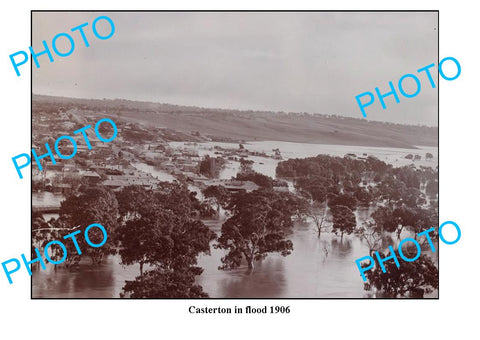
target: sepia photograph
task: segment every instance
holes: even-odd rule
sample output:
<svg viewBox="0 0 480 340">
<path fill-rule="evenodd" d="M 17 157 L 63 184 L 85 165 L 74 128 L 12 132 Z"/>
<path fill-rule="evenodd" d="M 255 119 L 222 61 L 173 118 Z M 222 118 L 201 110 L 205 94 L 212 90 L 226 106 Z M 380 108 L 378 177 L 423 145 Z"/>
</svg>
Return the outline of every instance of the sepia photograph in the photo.
<svg viewBox="0 0 480 340">
<path fill-rule="evenodd" d="M 439 123 L 439 12 L 431 11 L 32 11 L 31 112 L 32 117 L 31 166 L 32 259 L 45 250 L 46 260 L 32 263 L 31 294 L 32 299 L 146 299 L 263 299 L 439 299 Z"/>
</svg>

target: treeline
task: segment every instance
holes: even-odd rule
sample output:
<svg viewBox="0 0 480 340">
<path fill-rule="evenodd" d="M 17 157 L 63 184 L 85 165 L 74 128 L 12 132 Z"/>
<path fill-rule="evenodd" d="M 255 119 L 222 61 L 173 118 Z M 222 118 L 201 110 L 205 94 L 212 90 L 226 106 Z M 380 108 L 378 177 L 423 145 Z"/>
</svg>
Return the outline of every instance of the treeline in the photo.
<svg viewBox="0 0 480 340">
<path fill-rule="evenodd" d="M 195 192 L 190 192 L 185 184 L 161 182 L 157 190 L 147 190 L 140 186 L 130 186 L 116 193 L 104 188 L 86 188 L 69 196 L 61 204 L 59 218 L 46 222 L 39 216 L 33 216 L 32 232 L 34 241 L 43 246 L 51 240 L 62 238 L 66 230 L 79 226 L 83 228 L 92 223 L 101 223 L 107 231 L 108 241 L 98 249 L 84 246 L 85 241 L 79 234 L 77 237 L 80 248 L 85 250 L 82 255 L 67 256 L 66 267 L 76 266 L 81 259 L 90 258 L 93 265 L 101 263 L 106 256 L 118 253 L 123 264 L 128 265 L 139 263 L 140 267 L 140 275 L 133 281 L 127 281 L 123 289 L 124 294 L 131 297 L 207 297 L 201 287 L 194 284 L 195 276 L 201 274 L 202 269 L 196 266 L 198 253 L 209 253 L 210 247 L 209 242 L 216 237 L 198 218 L 215 214 L 211 206 L 198 200 Z M 89 236 L 93 243 L 103 240 L 101 232 L 97 235 L 93 229 Z M 60 249 L 53 249 L 52 260 L 63 256 Z M 73 243 L 68 245 L 67 254 L 76 254 Z M 148 265 L 150 269 L 144 273 L 143 266 Z"/>
<path fill-rule="evenodd" d="M 412 207 L 424 204 L 426 197 L 421 191 L 421 184 L 426 185 L 426 192 L 430 197 L 431 201 L 435 203 L 438 190 L 434 189 L 438 182 L 438 171 L 425 167 L 418 169 L 412 166 L 405 166 L 396 168 L 371 156 L 364 160 L 319 155 L 319 156 L 302 159 L 292 159 L 280 162 L 276 170 L 277 177 L 293 180 L 297 189 L 305 196 L 315 201 L 333 200 L 340 195 L 346 195 L 360 204 L 367 205 L 383 202 L 397 206 L 406 205 Z"/>
<path fill-rule="evenodd" d="M 116 193 L 104 188 L 82 188 L 62 201 L 58 219 L 46 222 L 39 216 L 33 216 L 32 232 L 34 241 L 42 247 L 50 241 L 60 238 L 73 226 L 84 227 L 93 222 L 102 224 L 107 231 L 108 241 L 100 248 L 85 247 L 85 241 L 79 234 L 77 238 L 81 249 L 87 249 L 80 255 L 67 257 L 66 267 L 77 266 L 81 259 L 90 258 L 92 266 L 98 264 L 108 255 L 119 254 L 123 265 L 139 264 L 139 274 L 134 281 L 126 281 L 121 295 L 134 298 L 162 297 L 173 298 L 185 298 L 208 297 L 201 286 L 195 284 L 195 277 L 204 271 L 197 264 L 198 254 L 209 254 L 211 241 L 215 241 L 212 246 L 226 250 L 218 269 L 226 270 L 238 267 L 245 261 L 250 269 L 254 269 L 254 263 L 274 252 L 287 256 L 293 249 L 293 244 L 287 237 L 293 226 L 293 217 L 300 209 L 298 198 L 288 193 L 278 193 L 270 189 L 262 189 L 251 192 L 231 193 L 222 186 L 211 186 L 204 190 L 206 200 L 202 202 L 197 199 L 195 192 L 190 192 L 185 184 L 161 182 L 156 190 L 148 190 L 140 186 L 129 186 Z M 207 228 L 200 219 L 214 215 L 213 201 L 227 210 L 230 217 L 223 225 L 219 237 Z M 52 249 L 51 259 L 55 260 L 62 257 L 61 249 Z M 94 242 L 102 241 L 102 233 L 96 234 L 92 231 L 89 238 Z M 68 244 L 67 254 L 75 254 L 74 244 Z"/>
<path fill-rule="evenodd" d="M 318 155 L 320 156 L 301 159 L 292 159 L 278 163 L 276 171 L 277 177 L 291 179 L 294 183 L 297 191 L 308 203 L 305 212 L 315 223 L 319 236 L 331 226 L 331 231 L 343 237 L 344 234 L 354 234 L 366 242 L 371 254 L 375 251 L 384 251 L 384 238 L 394 232 L 399 240 L 403 231 L 407 230 L 415 234 L 427 229 L 438 226 L 438 171 L 425 167 L 418 169 L 412 166 L 394 167 L 371 156 L 364 160 Z M 438 271 L 429 256 L 424 256 L 421 261 L 412 262 L 398 270 L 392 270 L 388 273 L 382 273 L 377 267 L 371 274 L 369 283 L 364 286 L 367 291 L 374 287 L 392 296 L 403 296 L 407 294 L 418 297 L 438 287 Z M 373 208 L 373 212 L 362 226 L 358 226 L 354 213 L 359 206 L 363 206 Z M 401 276 L 401 280 L 392 279 L 394 275 Z M 427 271 L 422 270 L 426 265 L 430 269 Z M 432 274 L 432 268 L 436 269 L 436 275 Z"/>
</svg>

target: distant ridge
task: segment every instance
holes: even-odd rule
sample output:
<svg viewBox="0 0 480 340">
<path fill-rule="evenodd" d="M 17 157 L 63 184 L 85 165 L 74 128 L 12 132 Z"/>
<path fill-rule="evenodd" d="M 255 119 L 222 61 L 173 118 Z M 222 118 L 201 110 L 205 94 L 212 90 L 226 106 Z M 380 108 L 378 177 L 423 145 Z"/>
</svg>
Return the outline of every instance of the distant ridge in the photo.
<svg viewBox="0 0 480 340">
<path fill-rule="evenodd" d="M 127 100 L 121 99 L 90 99 L 74 98 L 39 95 L 34 94 L 32 98 L 33 113 L 48 109 L 55 113 L 61 107 L 67 110 L 75 108 L 87 112 L 145 124 L 155 127 L 166 127 L 177 131 L 189 133 L 196 130 L 202 134 L 228 138 L 235 140 L 272 140 L 294 142 L 406 148 L 415 148 L 415 145 L 432 146 L 438 146 L 438 127 L 406 125 L 331 115 L 303 113 L 292 113 L 264 111 L 221 109 Z"/>
</svg>

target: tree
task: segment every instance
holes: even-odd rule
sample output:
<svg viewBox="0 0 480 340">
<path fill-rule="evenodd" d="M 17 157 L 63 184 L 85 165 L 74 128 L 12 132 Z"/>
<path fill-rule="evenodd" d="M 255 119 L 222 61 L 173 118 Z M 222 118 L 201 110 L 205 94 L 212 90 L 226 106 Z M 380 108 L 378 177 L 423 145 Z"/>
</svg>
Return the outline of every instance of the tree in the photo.
<svg viewBox="0 0 480 340">
<path fill-rule="evenodd" d="M 433 181 L 429 181 L 426 186 L 426 193 L 431 197 L 436 197 L 438 194 L 438 181 L 436 180 L 431 180 Z"/>
<path fill-rule="evenodd" d="M 342 194 L 334 195 L 336 194 L 331 194 L 328 203 L 330 208 L 331 208 L 338 205 L 340 206 L 344 206 L 348 207 L 351 211 L 355 211 L 356 208 L 358 203 L 357 199 L 352 195 L 350 194 Z"/>
<path fill-rule="evenodd" d="M 411 211 L 412 216 L 408 215 L 409 219 L 402 219 L 401 223 L 404 223 L 407 228 L 415 234 L 415 239 L 418 238 L 416 234 L 433 227 L 437 227 L 439 225 L 438 216 L 438 210 L 432 207 L 428 209 L 420 208 L 413 209 L 412 213 Z M 431 238 L 434 239 L 434 237 Z"/>
<path fill-rule="evenodd" d="M 190 192 L 186 183 L 184 182 L 160 182 L 158 185 L 158 189 L 154 191 L 155 200 L 157 200 L 161 205 L 163 207 L 170 210 L 180 216 L 198 217 L 202 215 L 205 208 L 197 198 L 195 192 Z"/>
<path fill-rule="evenodd" d="M 418 259 L 412 262 L 401 262 L 398 269 L 394 261 L 386 261 L 384 264 L 386 270 L 385 274 L 378 265 L 365 274 L 368 281 L 364 286 L 365 291 L 374 288 L 381 291 L 385 294 L 390 297 L 406 296 L 411 297 L 423 297 L 425 293 L 429 293 L 438 288 L 439 277 L 437 268 L 429 256 L 425 255 L 421 255 Z M 406 257 L 413 258 L 416 254 L 408 254 L 407 252 Z M 381 253 L 381 258 L 386 258 L 390 253 L 386 255 Z"/>
<path fill-rule="evenodd" d="M 358 237 L 366 242 L 369 248 L 369 254 L 372 255 L 374 251 L 379 250 L 382 242 L 382 236 L 381 231 L 377 228 L 375 223 L 372 221 L 367 221 L 359 228 L 354 232 Z"/>
<path fill-rule="evenodd" d="M 392 204 L 396 204 L 400 200 L 401 200 L 404 194 L 406 187 L 405 183 L 397 179 L 393 175 L 383 179 L 376 187 L 377 191 L 377 198 L 380 200 L 386 201 L 388 205 Z"/>
<path fill-rule="evenodd" d="M 161 228 L 169 224 L 173 225 L 176 221 L 175 217 L 171 212 L 165 211 L 157 211 L 152 218 L 141 217 L 130 220 L 120 226 L 117 233 L 121 246 L 119 253 L 121 257 L 121 263 L 125 265 L 131 265 L 135 263 L 140 263 L 140 275 L 143 275 L 143 268 L 144 264 L 155 264 L 161 260 L 164 243 L 169 242 L 163 237 Z"/>
<path fill-rule="evenodd" d="M 209 198 L 214 200 L 217 206 L 217 211 L 219 211 L 221 206 L 225 208 L 231 195 L 229 191 L 223 186 L 211 185 L 213 186 L 209 186 L 203 190 L 203 193 L 206 198 Z"/>
<path fill-rule="evenodd" d="M 253 171 L 252 168 L 253 163 L 254 165 L 254 161 L 252 160 L 241 158 L 240 159 L 240 173 L 241 173 L 245 174 Z"/>
<path fill-rule="evenodd" d="M 304 214 L 308 217 L 312 218 L 312 219 L 315 224 L 319 239 L 321 235 L 321 232 L 325 230 L 327 223 L 331 222 L 331 221 L 327 214 L 328 210 L 327 199 L 323 203 L 315 201 L 314 200 L 311 204 L 307 202 L 307 206 Z"/>
<path fill-rule="evenodd" d="M 32 216 L 32 238 L 31 253 L 34 254 L 35 252 L 35 248 L 44 248 L 46 244 L 53 240 L 58 239 L 59 234 L 57 230 L 52 228 L 52 227 L 49 223 L 45 221 L 43 217 L 39 213 L 38 215 L 34 213 Z M 50 253 L 50 258 L 56 261 L 59 255 L 60 255 L 57 248 L 51 247 Z M 38 268 L 39 264 L 38 261 L 31 266 L 34 268 Z"/>
<path fill-rule="evenodd" d="M 287 232 L 293 225 L 292 218 L 299 208 L 297 200 L 291 194 L 264 190 L 257 190 L 249 193 L 241 192 L 234 195 L 229 204 L 228 209 L 232 212 L 232 216 L 222 225 L 221 234 L 215 247 L 229 251 L 222 259 L 223 265 L 218 269 L 231 269 L 239 267 L 244 257 L 250 270 L 254 268 L 254 262 L 266 257 L 271 252 L 277 252 L 284 256 L 289 255 L 293 249 L 293 243 L 285 237 Z"/>
<path fill-rule="evenodd" d="M 211 157 L 208 155 L 206 155 L 199 165 L 199 172 L 204 175 L 210 178 L 213 178 L 218 177 L 221 170 L 225 166 L 226 162 L 223 158 L 219 157 L 215 158 Z"/>
<path fill-rule="evenodd" d="M 158 192 L 147 191 L 139 187 L 127 187 L 119 194 L 120 202 L 120 210 L 125 218 L 120 225 L 117 233 L 121 246 L 119 253 L 122 259 L 122 264 L 129 264 L 140 263 L 140 272 L 142 276 L 144 264 L 148 264 L 168 270 L 184 269 L 197 264 L 196 258 L 200 252 L 209 253 L 210 248 L 209 242 L 215 238 L 215 234 L 208 229 L 202 222 L 191 218 L 191 205 L 177 205 L 174 210 Z M 170 187 L 173 201 L 180 194 L 181 186 Z M 129 194 L 130 202 L 122 200 Z"/>
<path fill-rule="evenodd" d="M 60 212 L 60 223 L 71 228 L 77 226 L 84 230 L 88 225 L 95 223 L 99 223 L 106 229 L 107 235 L 107 242 L 99 248 L 93 248 L 88 245 L 82 234 L 76 235 L 79 246 L 83 254 L 90 257 L 93 264 L 99 264 L 105 255 L 116 254 L 114 236 L 117 226 L 118 204 L 115 195 L 109 190 L 99 187 L 87 189 L 78 195 L 72 194 L 66 200 L 61 203 Z M 103 232 L 97 228 L 92 228 L 89 232 L 89 238 L 91 242 L 97 244 L 101 243 L 103 239 Z"/>
<path fill-rule="evenodd" d="M 51 218 L 47 223 L 40 214 L 34 213 L 32 216 L 32 255 L 35 251 L 34 248 L 43 248 L 51 241 L 64 239 L 62 237 L 78 230 L 79 226 L 70 227 L 63 219 L 59 218 L 55 219 Z M 79 264 L 81 257 L 77 252 L 74 242 L 62 242 L 67 250 L 68 255 L 65 260 L 64 263 L 67 268 L 74 264 Z M 57 261 L 61 259 L 64 255 L 62 248 L 58 246 L 51 246 L 49 249 L 49 255 L 52 260 Z M 38 268 L 39 264 L 37 261 L 34 265 Z M 76 235 L 77 240 L 80 235 Z M 55 271 L 58 266 L 54 266 Z"/>
<path fill-rule="evenodd" d="M 392 232 L 396 231 L 398 226 L 398 222 L 394 219 L 393 214 L 393 210 L 390 206 L 386 206 L 384 207 L 380 207 L 372 214 L 372 218 L 374 219 L 376 225 L 381 231 Z"/>
<path fill-rule="evenodd" d="M 407 206 L 413 208 L 423 205 L 426 203 L 425 196 L 419 189 L 410 187 L 411 188 L 407 188 L 403 194 L 401 202 Z"/>
<path fill-rule="evenodd" d="M 408 226 L 412 227 L 416 226 L 417 218 L 417 216 L 415 210 L 411 208 L 405 207 L 399 207 L 401 208 L 397 208 L 393 211 L 392 215 L 394 222 L 397 226 L 396 232 L 397 234 L 397 238 L 400 239 L 403 229 Z"/>
<path fill-rule="evenodd" d="M 203 292 L 203 288 L 199 285 L 195 285 L 195 275 L 200 275 L 202 271 L 199 267 L 200 270 L 163 270 L 157 269 L 146 272 L 138 277 L 133 281 L 127 281 L 120 296 L 123 297 L 127 294 L 132 298 L 204 298 L 209 297 L 207 293 Z"/>
<path fill-rule="evenodd" d="M 132 219 L 139 218 L 144 215 L 149 213 L 155 207 L 153 207 L 155 199 L 154 199 L 152 191 L 148 191 L 142 186 L 136 185 L 132 185 L 123 188 L 122 190 L 116 193 L 119 214 L 126 220 Z"/>
<path fill-rule="evenodd" d="M 372 202 L 373 200 L 373 196 L 368 189 L 361 187 L 357 187 L 355 191 L 354 192 L 354 196 L 357 201 L 360 205 L 368 207 Z"/>
<path fill-rule="evenodd" d="M 203 270 L 196 266 L 199 253 L 210 254 L 210 242 L 215 239 L 215 235 L 202 221 L 192 219 L 192 213 L 201 209 L 194 194 L 181 183 L 165 183 L 161 182 L 158 191 L 148 190 L 137 186 L 125 187 L 118 195 L 121 217 L 117 235 L 120 246 L 119 253 L 121 257 L 122 264 L 130 265 L 136 263 L 140 264 L 140 275 L 133 281 L 127 281 L 123 289 L 122 297 L 127 293 L 132 297 L 207 297 L 200 286 L 194 285 L 195 275 L 200 275 Z M 144 273 L 143 268 L 147 264 L 154 268 Z"/>
<path fill-rule="evenodd" d="M 212 173 L 212 167 L 213 159 L 208 155 L 206 155 L 203 160 L 199 163 L 199 172 L 204 175 L 208 177 L 211 177 Z"/>
<path fill-rule="evenodd" d="M 314 200 L 320 202 L 324 202 L 329 194 L 336 193 L 336 186 L 330 181 L 327 178 L 318 176 L 314 176 L 310 177 L 305 177 L 299 178 L 296 182 L 295 186 L 304 196 L 309 197 Z"/>
<path fill-rule="evenodd" d="M 144 264 L 149 264 L 167 270 L 179 270 L 191 267 L 197 263 L 197 257 L 199 253 L 209 254 L 210 249 L 209 242 L 216 237 L 201 221 L 180 219 L 171 212 L 159 209 L 150 216 L 128 221 L 119 228 L 119 238 L 122 246 L 119 252 L 122 259 L 122 264 L 130 265 L 136 263 L 140 263 L 140 274 L 143 275 L 143 268 Z"/>
<path fill-rule="evenodd" d="M 268 176 L 262 174 L 257 172 L 251 171 L 247 173 L 238 173 L 235 179 L 237 180 L 246 181 L 251 181 L 258 185 L 259 186 L 268 189 L 273 189 L 273 179 Z"/>
<path fill-rule="evenodd" d="M 356 218 L 351 209 L 345 206 L 340 205 L 336 205 L 331 208 L 333 219 L 333 230 L 336 234 L 340 233 L 342 239 L 344 234 L 351 234 L 354 230 L 356 226 Z"/>
</svg>

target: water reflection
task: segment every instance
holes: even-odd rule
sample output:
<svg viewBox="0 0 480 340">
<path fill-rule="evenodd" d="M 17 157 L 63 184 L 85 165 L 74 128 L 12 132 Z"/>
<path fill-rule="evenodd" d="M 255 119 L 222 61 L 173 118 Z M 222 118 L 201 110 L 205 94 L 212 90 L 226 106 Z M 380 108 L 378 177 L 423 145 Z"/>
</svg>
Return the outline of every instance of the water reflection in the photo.
<svg viewBox="0 0 480 340">
<path fill-rule="evenodd" d="M 312 224 L 302 223 L 295 223 L 295 232 L 290 235 L 294 248 L 293 254 L 283 257 L 277 254 L 271 254 L 257 265 L 253 273 L 249 273 L 246 265 L 233 271 L 219 271 L 220 259 L 225 253 L 221 250 L 212 250 L 211 256 L 203 256 L 199 257 L 199 263 L 205 270 L 198 280 L 211 297 L 363 297 L 365 293 L 363 289 L 363 283 L 359 276 L 354 260 L 368 253 L 368 248 L 359 239 L 352 236 L 344 236 L 343 240 L 330 233 L 323 233 L 319 239 Z"/>
<path fill-rule="evenodd" d="M 225 254 L 224 250 L 212 248 L 211 255 L 200 255 L 198 259 L 199 264 L 205 271 L 198 277 L 197 281 L 211 297 L 269 297 L 273 298 L 304 297 L 363 297 L 365 293 L 354 260 L 369 253 L 367 248 L 357 237 L 345 236 L 341 242 L 339 237 L 330 233 L 323 233 L 319 239 L 312 224 L 295 223 L 294 232 L 288 237 L 293 241 L 294 250 L 291 255 L 284 257 L 278 254 L 269 254 L 264 260 L 257 262 L 253 272 L 249 271 L 246 265 L 231 271 L 217 270 L 221 263 L 220 259 Z M 81 261 L 78 271 L 72 271 L 61 268 L 55 272 L 52 267 L 34 272 L 33 279 L 33 297 L 118 297 L 125 280 L 133 280 L 139 273 L 138 265 L 121 267 L 119 255 L 108 257 L 104 263 L 96 267 L 91 267 L 88 260 Z M 220 234 L 222 219 L 204 221 L 212 231 Z"/>
<path fill-rule="evenodd" d="M 121 290 L 126 280 L 132 280 L 139 274 L 138 270 L 138 266 L 123 266 L 119 265 L 120 259 L 117 255 L 108 257 L 102 264 L 95 266 L 91 266 L 90 261 L 83 258 L 76 269 L 69 269 L 60 266 L 55 270 L 54 266 L 47 264 L 47 270 L 37 270 L 33 272 L 32 281 L 32 296 L 35 298 L 50 297 L 69 298 L 118 298 Z"/>
<path fill-rule="evenodd" d="M 345 237 L 343 238 L 337 239 L 335 238 L 331 240 L 331 251 L 332 255 L 336 256 L 339 258 L 345 258 L 351 253 L 352 249 L 352 240 L 348 239 Z"/>
<path fill-rule="evenodd" d="M 221 263 L 220 259 L 226 254 L 224 250 L 211 248 L 211 255 L 199 255 L 198 264 L 205 270 L 196 280 L 212 298 L 305 298 L 348 297 L 359 298 L 376 296 L 370 292 L 364 292 L 363 283 L 355 263 L 356 259 L 368 255 L 370 248 L 355 235 L 344 235 L 343 239 L 329 232 L 323 232 L 319 238 L 313 223 L 297 221 L 294 226 L 293 233 L 288 236 L 292 240 L 294 249 L 291 255 L 284 257 L 278 254 L 269 254 L 264 260 L 257 262 L 254 271 L 249 271 L 245 263 L 235 270 L 227 271 L 217 270 Z M 88 259 L 82 261 L 77 271 L 62 269 L 55 271 L 50 267 L 45 271 L 35 271 L 33 277 L 33 297 L 91 297 L 118 298 L 126 280 L 133 280 L 139 273 L 139 265 L 121 267 L 119 255 L 109 257 L 101 266 L 91 267 Z M 215 233 L 220 234 L 222 225 L 226 217 L 222 212 L 220 219 L 203 220 L 205 224 Z M 385 247 L 396 243 L 396 234 L 394 238 L 387 236 L 382 240 Z M 425 297 L 435 297 L 437 293 L 435 292 Z M 361 217 L 356 222 L 362 222 Z M 437 256 L 433 256 L 435 262 Z"/>
<path fill-rule="evenodd" d="M 273 298 L 283 295 L 287 283 L 284 272 L 284 264 L 281 258 L 273 258 L 266 261 L 264 260 L 257 263 L 255 270 L 251 271 L 245 266 L 230 272 L 218 281 L 219 292 L 217 293 L 219 297 L 229 297 L 236 298 L 247 297 L 244 292 L 248 292 L 248 297 L 257 298 Z M 213 294 L 209 294 L 213 297 Z"/>
<path fill-rule="evenodd" d="M 363 283 L 354 260 L 369 254 L 368 246 L 358 238 L 352 235 L 345 235 L 343 239 L 331 233 L 323 232 L 319 238 L 312 223 L 295 222 L 294 231 L 289 237 L 292 241 L 294 249 L 291 255 L 283 257 L 278 254 L 269 254 L 267 258 L 257 263 L 254 272 L 249 271 L 246 265 L 231 271 L 218 271 L 224 251 L 212 248 L 210 255 L 200 255 L 198 259 L 199 265 L 204 271 L 197 281 L 211 297 L 229 298 L 242 297 L 270 297 L 274 298 L 313 297 L 362 297 L 371 296 L 363 288 Z M 134 279 L 139 273 L 139 266 L 121 266 L 119 256 L 109 256 L 102 265 L 92 267 L 87 259 L 82 260 L 78 269 L 73 272 L 62 267 L 55 271 L 50 265 L 48 269 L 34 272 L 32 283 L 33 297 L 87 297 L 118 298 L 125 281 Z M 280 145 L 270 142 L 249 143 L 249 149 L 270 152 L 273 147 L 280 147 L 284 158 L 314 156 L 330 146 L 308 146 L 300 148 L 294 143 Z M 255 170 L 274 177 L 277 160 L 253 157 Z M 173 176 L 152 166 L 136 162 L 135 168 L 149 173 L 163 181 L 174 181 Z M 53 199 L 60 201 L 64 198 L 46 192 L 41 196 L 33 193 L 33 205 L 50 205 Z M 362 224 L 373 213 L 374 207 L 359 207 L 355 213 L 358 225 Z M 220 175 L 221 178 L 229 178 L 236 175 L 239 169 L 239 162 L 230 161 Z M 203 221 L 211 230 L 218 234 L 226 217 L 222 214 L 220 219 Z M 370 154 L 384 152 L 383 157 L 401 157 L 401 152 L 386 148 L 379 151 L 372 148 L 364 149 Z M 383 241 L 383 246 L 394 245 L 397 240 L 387 236 Z M 214 151 L 199 148 L 199 154 L 203 155 Z M 352 152 L 348 149 L 339 149 L 341 153 Z M 197 192 L 199 188 L 189 187 Z M 299 149 L 306 154 L 300 155 Z M 435 263 L 438 256 L 433 256 Z"/>
</svg>

